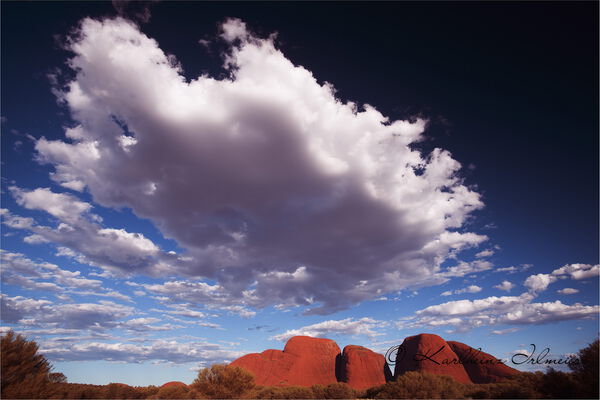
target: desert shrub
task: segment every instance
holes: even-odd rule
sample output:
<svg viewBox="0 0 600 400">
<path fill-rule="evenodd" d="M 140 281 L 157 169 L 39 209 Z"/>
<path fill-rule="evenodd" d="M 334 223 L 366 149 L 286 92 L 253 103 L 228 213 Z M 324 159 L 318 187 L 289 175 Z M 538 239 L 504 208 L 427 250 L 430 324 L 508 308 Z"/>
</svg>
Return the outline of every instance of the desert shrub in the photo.
<svg viewBox="0 0 600 400">
<path fill-rule="evenodd" d="M 252 399 L 274 399 L 278 398 L 278 387 L 268 386 L 257 386 L 248 392 L 247 392 L 245 397 Z"/>
<path fill-rule="evenodd" d="M 570 364 L 570 367 L 573 372 L 574 377 L 581 386 L 580 388 L 582 397 L 591 398 L 599 398 L 599 340 L 597 339 L 592 343 L 578 352 L 579 363 Z"/>
<path fill-rule="evenodd" d="M 564 399 L 569 398 L 582 398 L 581 390 L 578 382 L 572 374 L 559 371 L 549 368 L 545 374 L 541 378 L 541 386 L 540 390 L 544 393 L 545 397 L 552 398 L 560 398 Z"/>
<path fill-rule="evenodd" d="M 313 392 L 310 387 L 294 386 L 277 387 L 275 386 L 270 386 L 266 387 L 261 387 L 252 394 L 252 398 L 263 399 L 311 399 L 315 398 Z"/>
<path fill-rule="evenodd" d="M 288 387 L 283 387 L 280 393 L 282 399 L 310 399 L 314 398 L 313 392 L 309 387 L 295 386 L 290 386 Z"/>
<path fill-rule="evenodd" d="M 500 382 L 465 386 L 465 391 L 464 393 L 466 397 L 477 398 L 512 399 L 535 399 L 545 397 L 542 387 L 544 374 L 540 372 L 534 373 L 527 373 L 523 372 L 514 375 Z"/>
<path fill-rule="evenodd" d="M 142 387 L 138 387 L 136 388 L 139 393 L 140 393 L 141 397 L 142 398 L 147 399 L 157 394 L 160 389 L 160 388 L 154 385 L 153 385 Z"/>
<path fill-rule="evenodd" d="M 353 389 L 345 383 L 337 382 L 339 383 L 333 383 L 325 386 L 324 391 L 324 398 L 329 399 L 346 399 L 355 398 L 356 395 Z"/>
<path fill-rule="evenodd" d="M 318 399 L 322 399 L 326 398 L 325 386 L 318 384 L 320 385 L 315 385 L 311 386 L 311 390 L 313 394 L 313 398 Z"/>
<path fill-rule="evenodd" d="M 106 387 L 106 393 L 104 398 L 113 399 L 138 399 L 143 398 L 142 393 L 135 388 L 131 386 L 125 384 L 119 383 L 109 383 Z"/>
<path fill-rule="evenodd" d="M 48 398 L 57 399 L 95 399 L 106 398 L 107 391 L 106 386 L 100 385 L 82 384 L 64 383 L 61 383 L 53 385 L 53 394 Z"/>
<path fill-rule="evenodd" d="M 437 398 L 441 399 L 452 398 L 464 398 L 465 386 L 448 376 L 435 375 L 421 372 L 411 371 L 399 376 L 397 380 L 374 388 L 368 389 L 366 395 L 369 398 L 386 399 L 413 398 L 417 399 L 428 398 Z"/>
<path fill-rule="evenodd" d="M 222 365 L 217 364 L 200 371 L 198 376 L 190 386 L 193 389 L 197 391 L 202 395 L 211 398 L 227 399 L 232 398 L 240 398 L 247 392 L 254 388 L 254 376 L 247 371 L 239 367 Z"/>
<path fill-rule="evenodd" d="M 6 333 L 0 340 L 1 377 L 0 393 L 2 398 L 46 398 L 52 396 L 52 385 L 49 378 L 51 370 L 51 366 L 44 356 L 38 353 L 38 345 L 33 341 L 28 341 L 22 335 L 17 335 L 11 330 Z"/>
</svg>

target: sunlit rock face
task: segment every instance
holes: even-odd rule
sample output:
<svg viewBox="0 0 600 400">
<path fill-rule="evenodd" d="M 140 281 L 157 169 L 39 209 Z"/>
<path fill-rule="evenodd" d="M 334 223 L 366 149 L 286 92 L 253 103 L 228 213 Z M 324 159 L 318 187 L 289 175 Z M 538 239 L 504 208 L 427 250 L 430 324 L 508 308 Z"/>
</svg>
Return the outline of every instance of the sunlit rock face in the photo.
<svg viewBox="0 0 600 400">
<path fill-rule="evenodd" d="M 507 366 L 493 356 L 459 342 L 447 342 L 439 336 L 431 334 L 420 334 L 406 338 L 400 347 L 397 355 L 394 376 L 397 377 L 409 371 L 416 371 L 449 376 L 461 383 L 485 383 L 496 382 L 519 372 Z"/>
<path fill-rule="evenodd" d="M 391 378 L 391 373 L 385 361 L 385 357 L 365 347 L 353 345 L 349 345 L 344 348 L 339 366 L 339 379 L 355 389 L 364 389 L 383 384 Z"/>
<path fill-rule="evenodd" d="M 304 336 L 295 336 L 288 341 L 283 351 L 277 350 L 267 350 L 260 353 L 254 353 L 246 355 L 232 362 L 231 365 L 238 366 L 243 368 L 254 374 L 256 384 L 268 386 L 289 386 L 293 385 L 302 386 L 311 386 L 317 384 L 325 385 L 337 382 L 336 371 L 336 362 L 341 353 L 339 346 L 333 341 L 329 339 L 315 338 Z"/>
<path fill-rule="evenodd" d="M 519 371 L 504 364 L 498 361 L 496 357 L 462 343 L 453 341 L 448 341 L 447 343 L 462 361 L 465 369 L 473 383 L 489 383 L 496 382 L 519 372 Z"/>
<path fill-rule="evenodd" d="M 409 371 L 417 371 L 440 375 L 450 376 L 457 381 L 463 383 L 472 383 L 472 382 L 464 367 L 458 362 L 459 358 L 447 343 L 439 336 L 432 334 L 421 334 L 405 338 L 397 353 L 394 376 L 397 377 Z"/>
</svg>

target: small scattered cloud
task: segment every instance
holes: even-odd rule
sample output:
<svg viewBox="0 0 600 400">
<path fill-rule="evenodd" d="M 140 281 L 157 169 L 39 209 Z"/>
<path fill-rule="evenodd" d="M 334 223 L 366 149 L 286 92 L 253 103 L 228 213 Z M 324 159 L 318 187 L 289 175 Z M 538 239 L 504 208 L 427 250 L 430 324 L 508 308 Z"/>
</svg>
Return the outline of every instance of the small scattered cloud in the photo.
<svg viewBox="0 0 600 400">
<path fill-rule="evenodd" d="M 579 280 L 598 277 L 600 274 L 600 265 L 584 264 L 578 263 L 576 264 L 568 264 L 564 266 L 553 271 L 552 274 L 554 276 L 561 276 L 559 277 L 567 276 L 575 280 Z"/>
<path fill-rule="evenodd" d="M 494 335 L 503 335 L 516 332 L 520 330 L 519 328 L 506 328 L 508 329 L 496 330 L 492 330 L 490 333 Z"/>
<path fill-rule="evenodd" d="M 286 341 L 292 337 L 301 335 L 315 337 L 323 337 L 334 334 L 337 335 L 365 335 L 371 337 L 380 335 L 375 329 L 385 326 L 385 322 L 364 317 L 360 319 L 348 318 L 341 320 L 330 320 L 302 327 L 297 329 L 289 330 L 281 334 L 275 335 L 269 339 L 280 341 Z"/>
<path fill-rule="evenodd" d="M 138 364 L 148 361 L 159 361 L 180 364 L 195 362 L 206 364 L 229 362 L 245 353 L 225 345 L 203 341 L 185 342 L 175 339 L 157 339 L 149 340 L 149 344 L 135 344 L 119 342 L 109 343 L 94 341 L 85 341 L 75 340 L 66 342 L 46 340 L 41 342 L 40 351 L 51 360 L 58 361 L 92 361 L 97 360 L 118 361 Z"/>
<path fill-rule="evenodd" d="M 563 289 L 557 290 L 557 293 L 565 295 L 567 295 L 579 293 L 579 291 L 578 289 L 570 288 L 565 288 Z"/>
<path fill-rule="evenodd" d="M 465 288 L 459 289 L 452 291 L 446 291 L 442 293 L 441 292 L 441 296 L 448 296 L 454 294 L 473 293 L 477 293 L 483 290 L 482 289 L 482 288 L 476 285 L 471 285 Z"/>
<path fill-rule="evenodd" d="M 512 274 L 525 271 L 529 269 L 534 266 L 531 264 L 522 264 L 518 266 L 513 266 L 498 268 L 493 271 L 496 272 L 501 272 L 505 273 Z"/>
<path fill-rule="evenodd" d="M 493 286 L 495 288 L 503 291 L 510 292 L 515 286 L 514 284 L 509 281 L 505 280 L 500 283 L 500 284 Z"/>
<path fill-rule="evenodd" d="M 482 258 L 489 257 L 495 254 L 494 250 L 488 249 L 477 253 L 475 256 L 477 258 Z"/>
<path fill-rule="evenodd" d="M 538 293 L 546 290 L 549 285 L 557 280 L 555 276 L 548 274 L 535 274 L 537 275 L 532 275 L 527 278 L 524 282 L 524 286 L 528 287 L 532 293 Z"/>
<path fill-rule="evenodd" d="M 507 296 L 499 297 L 493 296 L 481 299 L 452 301 L 427 307 L 416 312 L 415 315 L 397 323 L 398 327 L 402 329 L 416 328 L 426 326 L 433 327 L 443 325 L 450 325 L 458 327 L 462 332 L 476 327 L 500 325 L 537 325 L 569 320 L 587 319 L 596 318 L 600 310 L 599 306 L 589 306 L 578 303 L 570 305 L 564 304 L 560 301 L 537 303 L 533 301 L 534 295 L 530 293 L 524 293 L 519 296 Z"/>
</svg>

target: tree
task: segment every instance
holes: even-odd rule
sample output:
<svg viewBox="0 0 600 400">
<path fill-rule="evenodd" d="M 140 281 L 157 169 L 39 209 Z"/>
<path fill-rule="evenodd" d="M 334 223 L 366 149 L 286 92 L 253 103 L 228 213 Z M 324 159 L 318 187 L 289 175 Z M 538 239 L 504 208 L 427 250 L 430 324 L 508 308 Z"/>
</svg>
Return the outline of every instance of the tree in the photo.
<svg viewBox="0 0 600 400">
<path fill-rule="evenodd" d="M 198 378 L 189 386 L 210 398 L 217 398 L 221 399 L 238 398 L 255 387 L 253 375 L 247 371 L 237 366 L 229 366 L 218 364 L 209 368 L 205 368 L 199 372 Z"/>
<path fill-rule="evenodd" d="M 4 398 L 44 398 L 51 397 L 51 387 L 50 376 L 51 366 L 44 356 L 38 353 L 38 345 L 33 341 L 28 341 L 21 335 L 17 335 L 11 330 L 2 337 L 0 342 L 1 362 L 1 396 Z"/>
<path fill-rule="evenodd" d="M 61 373 L 56 372 L 54 373 L 50 373 L 49 376 L 49 381 L 53 383 L 66 383 L 67 381 L 67 379 L 65 375 Z"/>
</svg>

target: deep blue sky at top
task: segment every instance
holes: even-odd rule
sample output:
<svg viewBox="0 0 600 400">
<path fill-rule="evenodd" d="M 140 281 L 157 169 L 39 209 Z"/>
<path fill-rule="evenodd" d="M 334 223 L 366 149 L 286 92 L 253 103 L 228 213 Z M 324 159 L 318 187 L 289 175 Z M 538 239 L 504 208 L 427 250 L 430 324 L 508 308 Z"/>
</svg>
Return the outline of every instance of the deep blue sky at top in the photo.
<svg viewBox="0 0 600 400">
<path fill-rule="evenodd" d="M 598 67 L 597 2 L 434 3 L 318 3 L 272 2 L 260 3 L 162 2 L 151 6 L 152 18 L 142 29 L 157 40 L 164 50 L 179 57 L 188 79 L 206 71 L 216 73 L 222 64 L 216 48 L 208 55 L 200 44 L 187 43 L 215 33 L 215 23 L 229 16 L 240 17 L 263 36 L 277 30 L 279 47 L 295 63 L 310 69 L 320 81 L 333 81 L 341 98 L 371 103 L 392 119 L 423 114 L 432 121 L 423 148 L 441 147 L 450 150 L 462 164 L 476 166 L 467 175 L 468 183 L 477 183 L 487 207 L 478 213 L 477 225 L 492 222 L 502 227 L 493 237 L 498 244 L 536 264 L 551 259 L 556 266 L 574 260 L 596 263 L 598 254 Z M 63 35 L 83 17 L 115 14 L 110 2 L 2 2 L 2 114 L 9 121 L 3 128 L 3 178 L 31 181 L 41 172 L 20 167 L 25 160 L 13 150 L 13 142 L 24 138 L 8 134 L 10 129 L 55 139 L 62 135 L 61 126 L 66 119 L 48 88 L 47 74 L 66 58 L 53 35 Z"/>
</svg>

